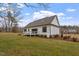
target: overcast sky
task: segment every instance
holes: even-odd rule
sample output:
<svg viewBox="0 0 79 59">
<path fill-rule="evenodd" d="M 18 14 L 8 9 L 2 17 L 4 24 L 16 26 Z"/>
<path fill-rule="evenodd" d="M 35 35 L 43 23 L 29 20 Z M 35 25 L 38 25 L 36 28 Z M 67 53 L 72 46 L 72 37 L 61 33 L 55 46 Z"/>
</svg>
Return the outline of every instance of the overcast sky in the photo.
<svg viewBox="0 0 79 59">
<path fill-rule="evenodd" d="M 24 26 L 31 22 L 39 19 L 42 18 L 49 16 L 57 15 L 59 20 L 60 25 L 79 25 L 79 4 L 77 3 L 73 4 L 75 3 L 69 3 L 71 4 L 65 3 L 56 3 L 48 4 L 47 9 L 43 9 L 45 8 L 39 6 L 36 4 L 32 4 L 34 3 L 30 4 L 37 7 L 38 8 L 30 8 L 32 7 L 27 8 L 26 6 L 22 4 L 17 4 L 19 5 L 18 8 L 21 8 L 22 15 L 25 17 L 21 20 L 20 19 L 21 23 L 20 21 L 20 26 Z"/>
</svg>

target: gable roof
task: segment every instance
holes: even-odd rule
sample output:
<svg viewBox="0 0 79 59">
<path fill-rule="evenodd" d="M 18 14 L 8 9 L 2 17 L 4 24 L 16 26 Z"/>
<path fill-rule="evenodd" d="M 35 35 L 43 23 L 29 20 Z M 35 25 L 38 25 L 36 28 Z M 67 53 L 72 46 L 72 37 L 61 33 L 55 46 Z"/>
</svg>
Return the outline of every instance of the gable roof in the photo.
<svg viewBox="0 0 79 59">
<path fill-rule="evenodd" d="M 26 29 L 28 27 L 32 27 L 45 25 L 53 25 L 55 24 L 51 24 L 51 22 L 55 19 L 53 18 L 57 17 L 55 14 L 54 16 L 46 17 L 35 21 L 30 23 L 26 26 L 25 25 Z M 58 19 L 56 20 L 58 21 Z M 58 22 L 58 23 L 59 23 L 60 22 Z M 57 25 L 55 25 L 55 26 L 56 26 Z"/>
</svg>

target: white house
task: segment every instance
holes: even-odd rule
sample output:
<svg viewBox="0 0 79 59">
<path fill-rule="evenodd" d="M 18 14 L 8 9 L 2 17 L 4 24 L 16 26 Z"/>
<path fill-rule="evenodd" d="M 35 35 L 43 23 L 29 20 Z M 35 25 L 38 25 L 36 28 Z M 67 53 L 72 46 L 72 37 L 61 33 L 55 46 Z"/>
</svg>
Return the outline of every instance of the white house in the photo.
<svg viewBox="0 0 79 59">
<path fill-rule="evenodd" d="M 59 35 L 60 34 L 60 30 L 59 25 L 60 27 L 58 19 L 56 15 L 53 16 L 47 17 L 46 17 L 35 21 L 30 23 L 29 24 L 25 26 L 24 31 L 23 30 L 24 35 L 40 35 L 38 36 L 43 35 L 44 35 L 48 37 L 55 35 Z"/>
</svg>

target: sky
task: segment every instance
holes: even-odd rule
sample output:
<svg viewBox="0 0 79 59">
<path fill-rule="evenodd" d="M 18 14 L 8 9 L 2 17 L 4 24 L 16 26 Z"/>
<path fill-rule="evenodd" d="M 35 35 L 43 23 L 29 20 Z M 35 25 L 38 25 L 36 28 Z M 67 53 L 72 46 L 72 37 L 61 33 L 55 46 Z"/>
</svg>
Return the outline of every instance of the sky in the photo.
<svg viewBox="0 0 79 59">
<path fill-rule="evenodd" d="M 24 5 L 20 3 L 19 2 L 17 7 L 20 8 L 21 8 L 21 14 L 24 18 L 20 20 L 20 21 L 19 25 L 21 26 L 25 26 L 29 23 L 39 19 L 41 18 L 48 17 L 55 15 L 57 15 L 59 20 L 60 25 L 79 25 L 79 3 L 52 3 L 46 4 L 46 8 L 45 8 L 42 6 L 37 5 L 39 4 L 31 3 L 31 6 L 35 6 L 33 7 L 27 7 Z"/>
</svg>

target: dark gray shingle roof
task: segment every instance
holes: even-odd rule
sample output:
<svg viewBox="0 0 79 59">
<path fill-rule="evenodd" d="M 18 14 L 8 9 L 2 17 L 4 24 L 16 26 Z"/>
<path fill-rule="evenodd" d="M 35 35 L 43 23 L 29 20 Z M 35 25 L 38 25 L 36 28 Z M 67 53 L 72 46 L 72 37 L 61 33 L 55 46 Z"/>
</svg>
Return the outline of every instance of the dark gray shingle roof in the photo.
<svg viewBox="0 0 79 59">
<path fill-rule="evenodd" d="M 30 23 L 26 26 L 24 27 L 32 27 L 45 25 L 51 24 L 51 23 L 55 17 L 57 17 L 55 14 L 54 16 L 46 17 L 35 21 Z"/>
</svg>

